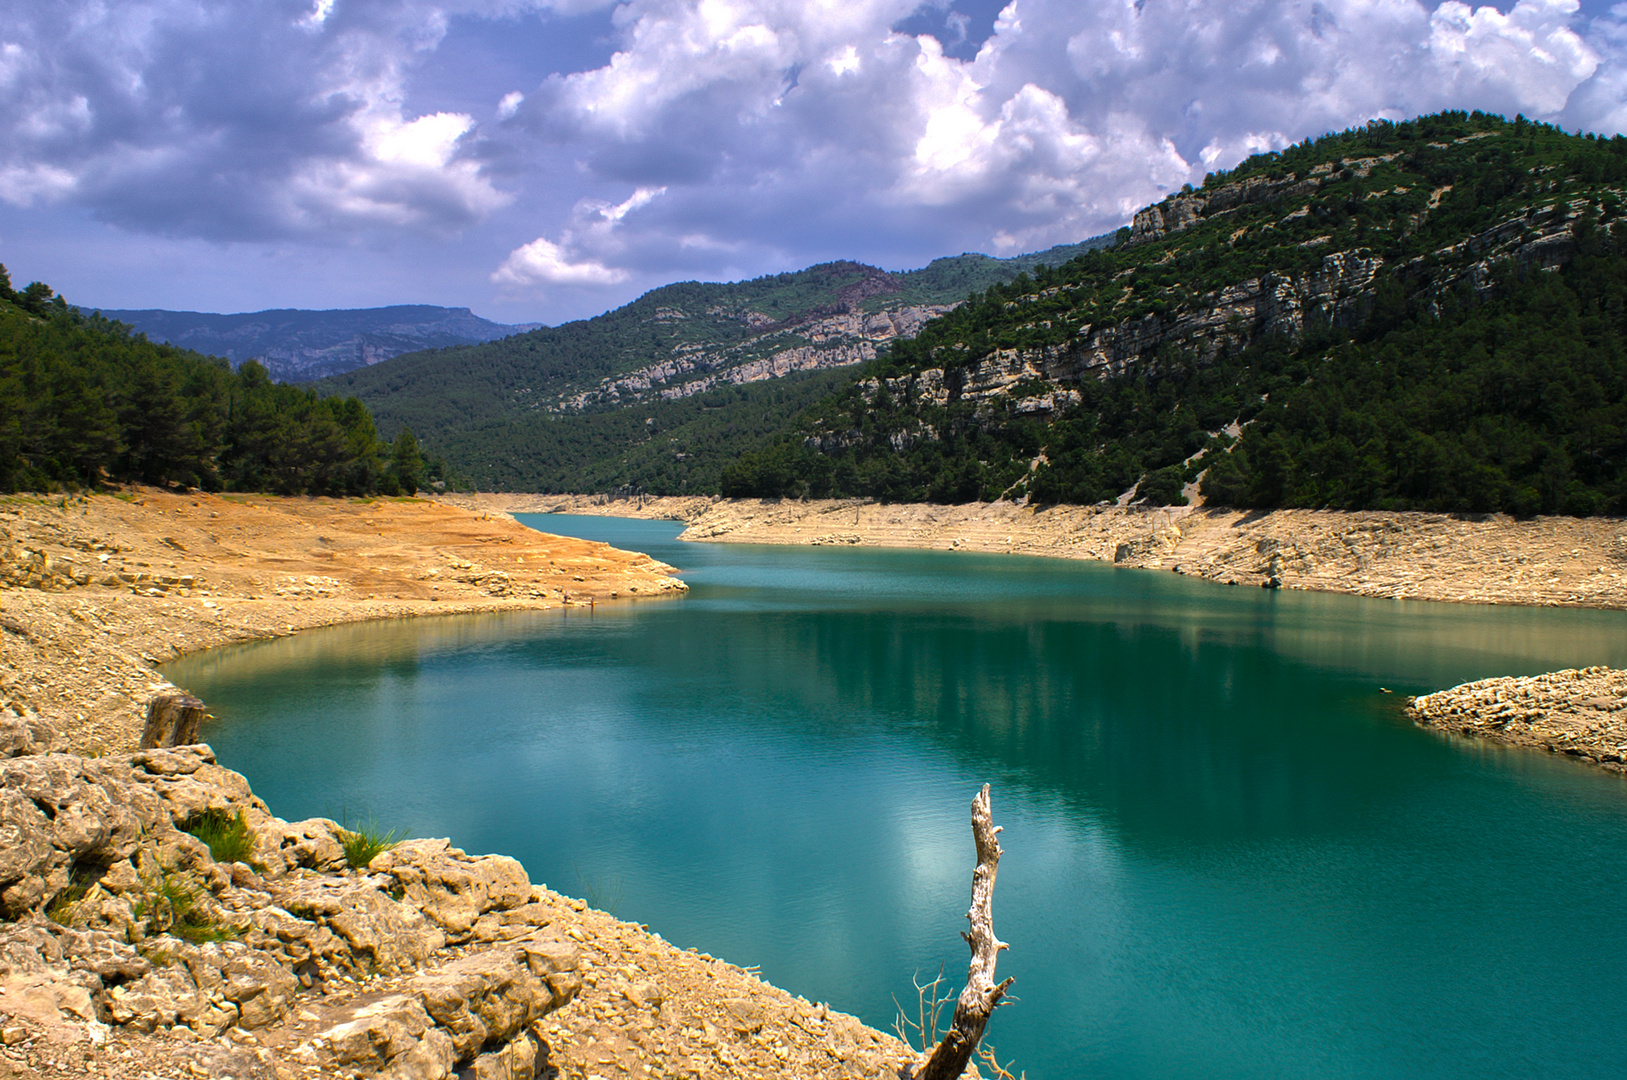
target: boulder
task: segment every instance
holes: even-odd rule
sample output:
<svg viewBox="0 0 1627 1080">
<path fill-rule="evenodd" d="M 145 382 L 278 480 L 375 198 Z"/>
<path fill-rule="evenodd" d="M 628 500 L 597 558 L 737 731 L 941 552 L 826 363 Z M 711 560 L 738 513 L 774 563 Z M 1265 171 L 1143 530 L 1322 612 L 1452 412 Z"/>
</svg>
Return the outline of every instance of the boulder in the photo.
<svg viewBox="0 0 1627 1080">
<path fill-rule="evenodd" d="M 181 826 L 212 810 L 232 817 L 241 808 L 249 817 L 271 817 L 264 803 L 254 796 L 246 779 L 241 775 L 218 765 L 212 750 L 206 743 L 179 747 L 141 750 L 124 758 L 128 766 L 128 779 L 150 790 L 161 799 L 172 823 Z"/>
<path fill-rule="evenodd" d="M 158 805 L 148 793 L 119 782 L 117 767 L 70 755 L 53 753 L 0 759 L 0 914 L 13 919 L 40 908 L 69 886 L 75 873 L 93 867 L 96 871 L 135 852 L 149 823 L 158 816 Z"/>
<path fill-rule="evenodd" d="M 494 855 L 472 857 L 455 848 L 445 839 L 405 841 L 375 857 L 369 867 L 374 873 L 391 877 L 404 900 L 441 927 L 453 943 L 470 940 L 476 921 L 487 912 L 512 910 L 531 902 L 531 884 L 521 864 L 509 857 Z"/>
<path fill-rule="evenodd" d="M 480 1052 L 501 1046 L 541 1017 L 571 1001 L 581 984 L 574 978 L 575 950 L 528 949 L 523 943 L 480 950 L 413 978 L 406 988 L 422 1000 L 430 1016 L 451 1035 L 458 1062 L 472 1061 Z M 562 960 L 571 966 L 561 969 Z"/>
<path fill-rule="evenodd" d="M 365 995 L 342 1010 L 343 1019 L 312 1040 L 319 1065 L 330 1074 L 342 1066 L 352 1070 L 378 1070 L 380 1076 L 400 1080 L 442 1080 L 451 1075 L 455 1056 L 451 1037 L 436 1028 L 422 1004 L 412 996 L 402 994 Z"/>
<path fill-rule="evenodd" d="M 534 1080 L 539 1062 L 545 1060 L 545 1052 L 535 1034 L 525 1030 L 499 1050 L 478 1055 L 469 1065 L 458 1072 L 459 1080 Z"/>
<path fill-rule="evenodd" d="M 300 868 L 329 872 L 343 870 L 346 865 L 346 856 L 339 837 L 340 827 L 329 819 L 315 818 L 293 823 L 284 822 L 268 815 L 249 815 L 250 826 L 256 840 L 255 857 L 265 874 L 275 877 Z"/>
<path fill-rule="evenodd" d="M 0 710 L 0 757 L 16 757 L 50 752 L 59 746 L 60 740 L 53 728 L 36 713 L 20 714 L 9 710 Z"/>
<path fill-rule="evenodd" d="M 332 878 L 311 875 L 278 882 L 272 895 L 278 904 L 290 914 L 330 929 L 345 944 L 345 952 L 336 959 L 358 971 L 376 971 L 387 974 L 414 971 L 447 942 L 446 936 L 411 904 L 394 900 L 368 879 Z"/>
</svg>

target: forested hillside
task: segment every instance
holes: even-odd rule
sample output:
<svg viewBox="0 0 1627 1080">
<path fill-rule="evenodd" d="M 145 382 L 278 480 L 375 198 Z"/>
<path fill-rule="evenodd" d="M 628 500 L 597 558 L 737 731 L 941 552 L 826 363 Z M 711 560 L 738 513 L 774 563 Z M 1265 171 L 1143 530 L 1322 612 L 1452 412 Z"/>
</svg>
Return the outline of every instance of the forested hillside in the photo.
<svg viewBox="0 0 1627 1080">
<path fill-rule="evenodd" d="M 432 479 L 412 432 L 405 431 L 392 443 L 381 442 L 367 408 L 357 398 L 320 398 L 315 392 L 272 383 L 264 367 L 251 361 L 234 373 L 227 361 L 148 341 L 122 324 L 78 311 L 41 282 L 16 292 L 4 267 L 0 267 L 0 491 L 70 489 L 121 480 L 291 494 L 355 494 L 411 492 Z"/>
<path fill-rule="evenodd" d="M 920 270 L 896 274 L 846 261 L 737 283 L 686 282 L 663 287 L 603 316 L 519 335 L 485 345 L 422 352 L 317 383 L 322 393 L 355 394 L 368 403 L 386 432 L 408 425 L 444 450 L 449 461 L 483 487 L 516 490 L 603 490 L 630 486 L 653 491 L 716 491 L 723 466 L 783 430 L 789 420 L 848 380 L 842 374 L 971 294 L 1049 261 L 1063 262 L 1110 239 L 1101 239 L 1008 260 L 973 254 L 941 259 Z"/>
<path fill-rule="evenodd" d="M 1141 212 L 1112 246 L 995 287 L 893 346 L 846 387 L 809 410 L 784 436 L 723 472 L 725 495 L 853 496 L 957 502 L 1027 494 L 1040 501 L 1184 503 L 1197 490 L 1211 503 L 1239 506 L 1627 514 L 1627 221 L 1622 218 L 1627 138 L 1602 139 L 1482 114 L 1447 113 L 1404 123 L 1379 122 L 1251 159 Z"/>
</svg>

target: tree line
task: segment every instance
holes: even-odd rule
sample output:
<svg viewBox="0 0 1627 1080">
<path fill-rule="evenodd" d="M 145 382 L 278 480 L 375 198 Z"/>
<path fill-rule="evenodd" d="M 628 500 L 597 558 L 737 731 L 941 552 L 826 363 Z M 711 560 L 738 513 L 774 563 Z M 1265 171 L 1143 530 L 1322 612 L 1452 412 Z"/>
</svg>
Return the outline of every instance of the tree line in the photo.
<svg viewBox="0 0 1627 1080">
<path fill-rule="evenodd" d="M 427 461 L 413 433 L 405 428 L 391 442 L 381 438 L 366 407 L 357 398 L 320 398 L 314 391 L 273 383 L 264 367 L 251 360 L 234 372 L 226 360 L 151 341 L 124 325 L 73 307 L 42 282 L 14 290 L 8 271 L 0 265 L 0 491 L 51 490 L 124 482 L 292 494 L 334 495 L 409 494 L 442 478 L 442 464 Z"/>
</svg>

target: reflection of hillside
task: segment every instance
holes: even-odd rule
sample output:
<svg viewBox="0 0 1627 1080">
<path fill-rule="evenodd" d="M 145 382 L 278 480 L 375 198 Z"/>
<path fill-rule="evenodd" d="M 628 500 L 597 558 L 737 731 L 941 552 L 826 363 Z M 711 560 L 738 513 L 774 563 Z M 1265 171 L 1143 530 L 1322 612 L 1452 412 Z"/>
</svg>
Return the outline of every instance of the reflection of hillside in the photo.
<svg viewBox="0 0 1627 1080">
<path fill-rule="evenodd" d="M 657 673 L 643 692 L 650 716 L 670 715 L 678 698 L 715 701 L 718 718 L 832 745 L 878 736 L 906 744 L 924 740 L 950 749 L 974 771 L 992 768 L 1103 814 L 1146 840 L 1333 831 L 1359 813 L 1393 798 L 1397 789 L 1436 775 L 1443 747 L 1401 721 L 1380 683 L 1404 693 L 1452 682 L 1489 664 L 1536 671 L 1572 656 L 1614 652 L 1600 658 L 1622 662 L 1619 615 L 1572 622 L 1548 612 L 1425 607 L 1336 597 L 1273 597 L 1176 582 L 1169 596 L 1104 597 L 1088 608 L 1051 597 L 1007 605 L 894 615 L 884 612 L 705 613 L 631 661 Z"/>
<path fill-rule="evenodd" d="M 321 628 L 289 637 L 223 648 L 186 657 L 165 666 L 165 674 L 179 686 L 226 677 L 233 681 L 296 679 L 343 672 L 360 682 L 376 676 L 379 670 L 411 671 L 426 657 L 510 641 L 537 627 L 555 624 L 569 617 L 556 610 L 544 612 L 507 612 L 443 616 L 426 619 L 383 620 Z"/>
<path fill-rule="evenodd" d="M 286 686 L 288 697 L 315 700 L 317 685 L 356 700 L 380 697 L 403 703 L 362 720 L 377 740 L 437 740 L 434 709 L 451 700 L 459 711 L 505 711 L 552 725 L 573 711 L 568 702 L 616 703 L 624 730 L 653 746 L 702 738 L 730 748 L 765 736 L 827 755 L 878 739 L 901 749 L 945 748 L 971 772 L 997 772 L 1117 823 L 1127 836 L 1154 845 L 1189 838 L 1330 833 L 1437 772 L 1444 747 L 1399 719 L 1400 696 L 1496 671 L 1536 671 L 1575 662 L 1627 663 L 1621 613 L 1480 608 L 1232 589 L 1161 575 L 1027 559 L 914 552 L 693 547 L 696 593 L 679 605 L 572 614 L 517 613 L 343 627 L 196 657 L 170 669 L 179 684 Z"/>
</svg>

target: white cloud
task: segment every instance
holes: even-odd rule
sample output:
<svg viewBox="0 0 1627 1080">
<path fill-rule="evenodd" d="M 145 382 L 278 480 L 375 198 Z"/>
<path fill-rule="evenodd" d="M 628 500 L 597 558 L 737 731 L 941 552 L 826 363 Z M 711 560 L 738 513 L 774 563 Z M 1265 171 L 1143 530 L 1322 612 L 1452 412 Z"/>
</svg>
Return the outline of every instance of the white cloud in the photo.
<svg viewBox="0 0 1627 1080">
<path fill-rule="evenodd" d="M 547 286 L 602 286 L 622 283 L 632 276 L 626 270 L 609 266 L 602 260 L 625 249 L 615 232 L 625 219 L 665 193 L 666 188 L 639 188 L 623 202 L 614 204 L 592 199 L 579 201 L 573 212 L 573 225 L 565 230 L 559 243 L 539 238 L 513 251 L 491 277 L 493 282 L 511 291 L 532 290 Z"/>
<path fill-rule="evenodd" d="M 844 255 L 899 265 L 958 250 L 1029 250 L 1110 230 L 1147 202 L 1253 153 L 1368 120 L 1458 108 L 1506 112 L 1614 133 L 1627 127 L 1627 8 L 1585 16 L 1573 0 L 1518 0 L 1505 10 L 1449 0 L 1011 0 L 972 55 L 960 46 L 975 24 L 945 0 L 931 0 L 947 44 L 894 30 L 916 14 L 922 0 L 270 0 L 62 0 L 15 7 L 0 35 L 0 199 L 17 206 L 74 205 L 130 230 L 184 237 L 297 243 L 488 230 L 485 269 L 509 252 L 491 279 L 505 290 L 610 289 L 700 273 L 755 273 Z M 491 38 L 537 14 L 614 42 L 608 62 L 531 70 L 511 51 L 477 93 L 436 97 L 457 73 L 425 74 L 450 36 L 491 20 Z"/>
<path fill-rule="evenodd" d="M 445 34 L 449 18 L 463 10 L 489 15 L 523 6 L 498 0 L 464 0 L 463 4 L 411 0 L 386 6 L 342 0 L 282 0 L 250 5 L 224 0 L 127 0 L 115 5 L 77 0 L 69 3 L 21 6 L 0 45 L 0 167 L 9 200 L 65 200 L 88 207 L 105 220 L 139 230 L 237 240 L 318 235 L 325 239 L 378 228 L 455 232 L 511 201 L 486 175 L 478 154 L 479 128 L 471 117 L 455 111 L 410 111 L 405 104 L 415 67 Z"/>
<path fill-rule="evenodd" d="M 70 172 L 42 164 L 25 166 L 8 166 L 0 169 L 0 199 L 17 206 L 28 207 L 38 200 L 50 202 L 66 197 L 74 190 L 76 179 Z"/>
<path fill-rule="evenodd" d="M 592 258 L 573 262 L 563 248 L 545 238 L 539 238 L 513 251 L 491 278 L 495 283 L 524 289 L 548 285 L 604 286 L 621 283 L 629 277 L 626 271 L 609 268 Z"/>
</svg>

